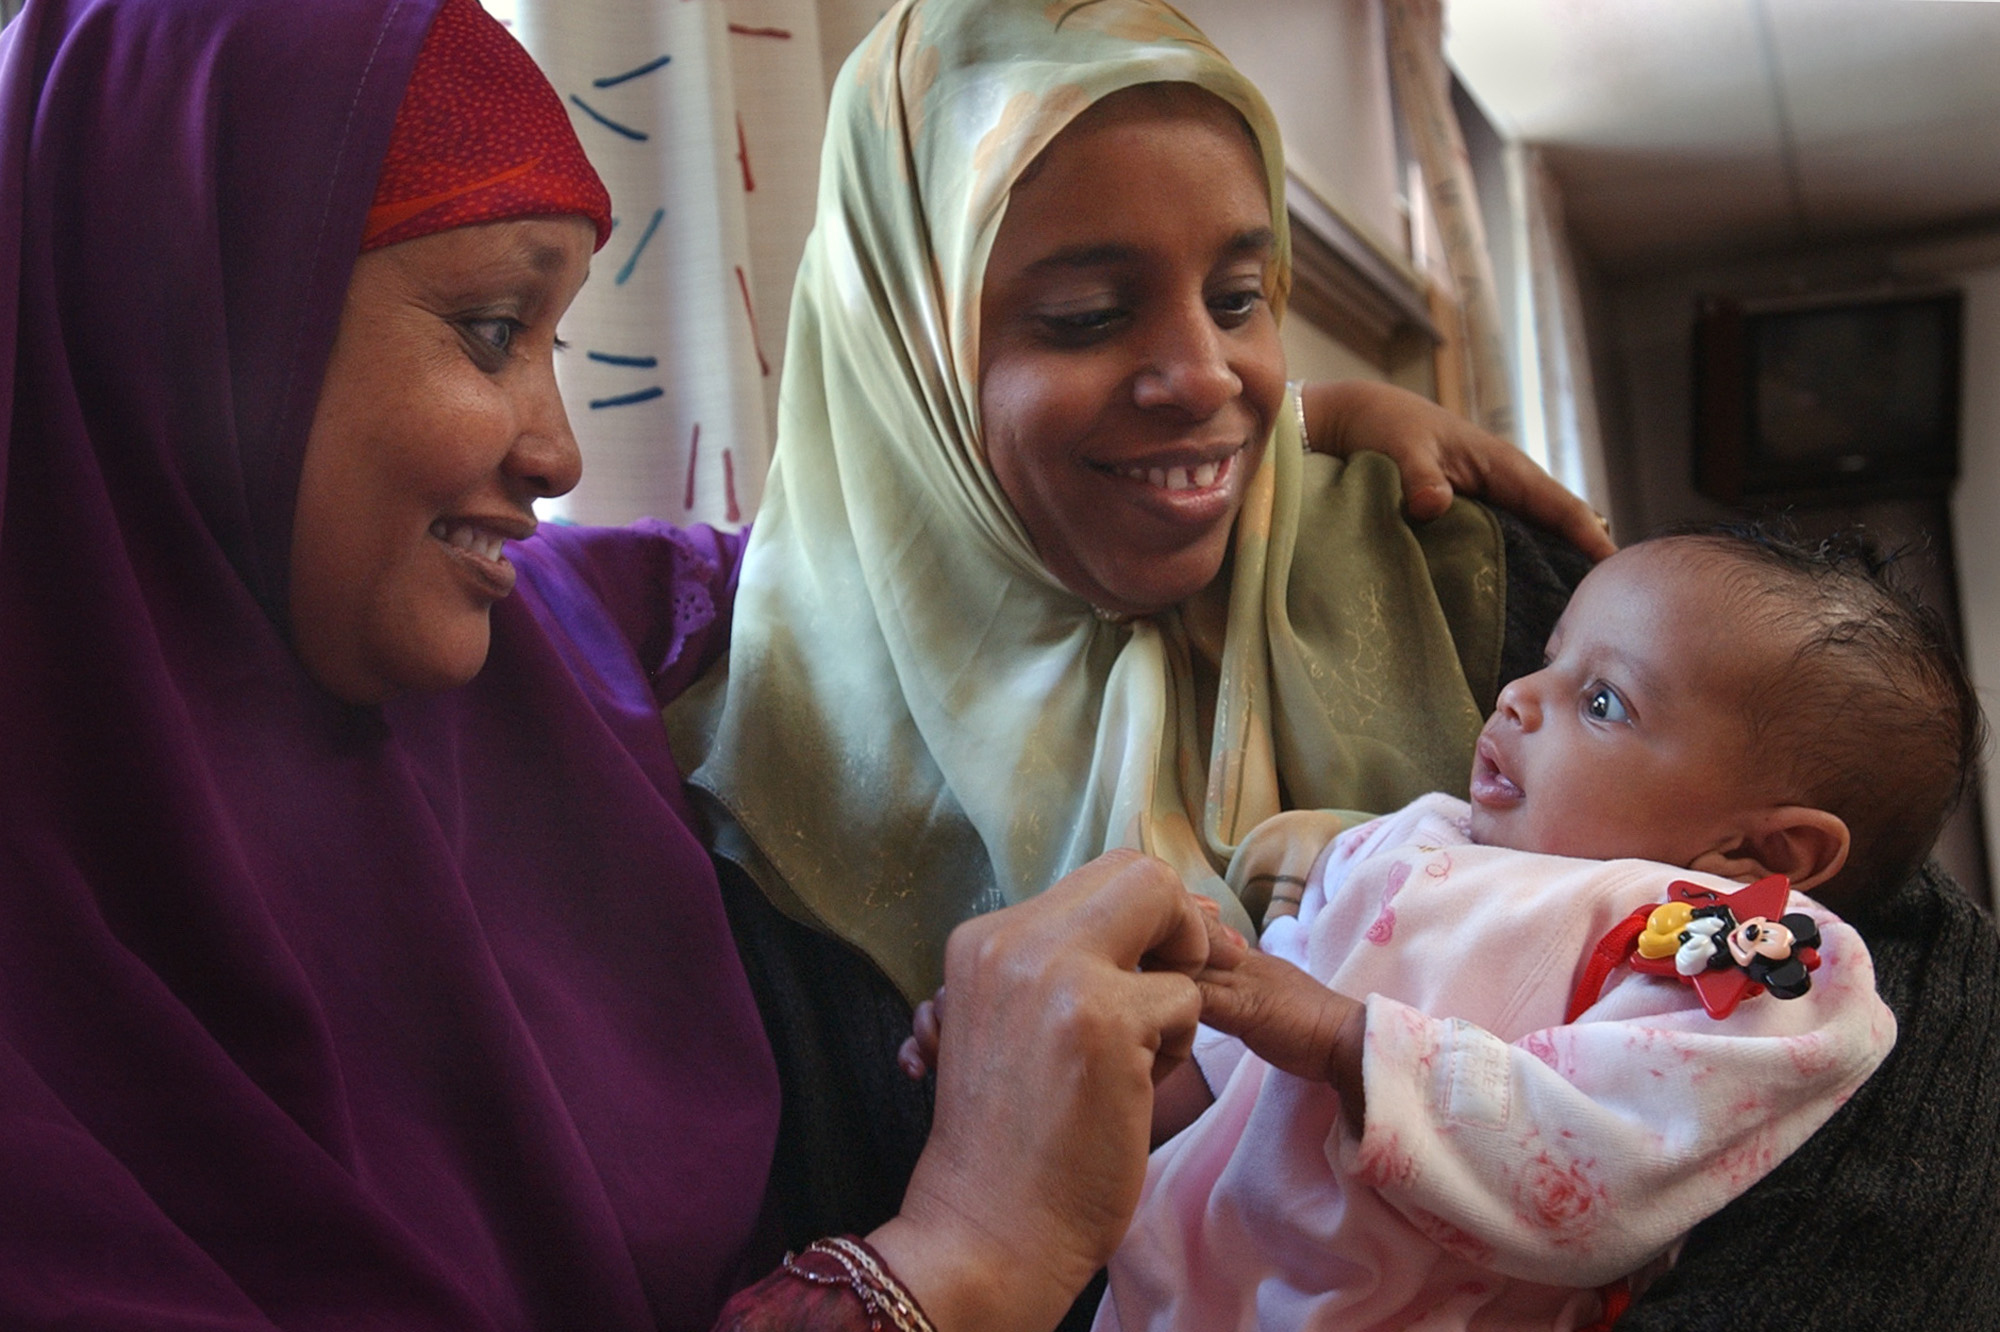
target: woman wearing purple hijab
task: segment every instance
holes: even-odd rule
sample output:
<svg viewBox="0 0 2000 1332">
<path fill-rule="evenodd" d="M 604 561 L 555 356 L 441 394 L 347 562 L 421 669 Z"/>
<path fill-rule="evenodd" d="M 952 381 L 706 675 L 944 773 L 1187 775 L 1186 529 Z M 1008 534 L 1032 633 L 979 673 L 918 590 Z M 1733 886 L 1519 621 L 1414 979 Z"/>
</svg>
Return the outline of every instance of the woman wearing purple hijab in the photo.
<svg viewBox="0 0 2000 1332">
<path fill-rule="evenodd" d="M 574 485 L 578 458 L 553 380 L 554 330 L 610 220 L 557 97 L 514 42 L 469 0 L 34 0 L 0 42 L 0 699 L 0 1327 L 698 1329 L 778 1258 L 761 1217 L 778 1120 L 778 1078 L 657 710 L 723 650 L 739 542 L 705 529 L 535 530 L 531 502 Z M 871 1235 L 805 1251 L 735 1311 L 746 1327 L 803 1303 L 814 1327 L 918 1318 L 913 1290 L 945 1326 L 1048 1326 L 1107 1252 L 1140 1181 L 1153 1056 L 1191 1038 L 1207 930 L 1165 869 L 1131 857 L 1100 864 L 968 932 L 951 979 L 993 1022 L 954 1033 L 967 1051 L 900 1212 Z M 1081 1033 L 1061 1013 L 1118 1014 Z"/>
</svg>

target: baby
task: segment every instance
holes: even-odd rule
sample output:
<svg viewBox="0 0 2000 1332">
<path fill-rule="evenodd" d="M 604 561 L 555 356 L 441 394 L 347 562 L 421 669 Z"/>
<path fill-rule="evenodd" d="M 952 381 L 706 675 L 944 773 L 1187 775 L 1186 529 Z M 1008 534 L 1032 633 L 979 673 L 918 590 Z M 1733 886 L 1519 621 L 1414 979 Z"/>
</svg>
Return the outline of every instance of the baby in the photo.
<svg viewBox="0 0 2000 1332">
<path fill-rule="evenodd" d="M 1262 954 L 1202 978 L 1208 1031 L 1160 1097 L 1162 1115 L 1215 1105 L 1155 1153 L 1134 1224 L 1114 1260 L 1098 1329 L 1575 1327 L 1616 1317 L 1632 1287 L 1666 1267 L 1686 1230 L 1750 1186 L 1814 1132 L 1887 1055 L 1895 1028 L 1858 935 L 1802 891 L 1838 903 L 1902 879 L 1927 853 L 1979 750 L 1982 722 L 1967 679 L 1942 630 L 1850 542 L 1809 551 L 1759 533 L 1712 532 L 1651 539 L 1608 559 L 1585 578 L 1551 638 L 1543 670 L 1507 685 L 1477 744 L 1468 803 L 1438 794 L 1334 836 L 1331 816 L 1297 812 L 1263 824 L 1239 851 L 1230 878 L 1254 909 L 1270 901 Z"/>
</svg>

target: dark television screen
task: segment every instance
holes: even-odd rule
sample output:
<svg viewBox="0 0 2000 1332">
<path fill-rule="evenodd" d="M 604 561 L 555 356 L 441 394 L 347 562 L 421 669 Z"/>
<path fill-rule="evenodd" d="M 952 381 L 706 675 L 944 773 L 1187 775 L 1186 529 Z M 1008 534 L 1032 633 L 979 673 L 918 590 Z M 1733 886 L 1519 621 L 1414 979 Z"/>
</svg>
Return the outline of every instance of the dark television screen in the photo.
<svg viewBox="0 0 2000 1332">
<path fill-rule="evenodd" d="M 1846 498 L 1860 492 L 1883 495 L 1942 490 L 1956 474 L 1961 300 L 1957 292 L 1807 307 L 1752 310 L 1717 301 L 1708 302 L 1697 322 L 1697 482 L 1705 492 L 1730 501 L 1747 497 Z"/>
</svg>

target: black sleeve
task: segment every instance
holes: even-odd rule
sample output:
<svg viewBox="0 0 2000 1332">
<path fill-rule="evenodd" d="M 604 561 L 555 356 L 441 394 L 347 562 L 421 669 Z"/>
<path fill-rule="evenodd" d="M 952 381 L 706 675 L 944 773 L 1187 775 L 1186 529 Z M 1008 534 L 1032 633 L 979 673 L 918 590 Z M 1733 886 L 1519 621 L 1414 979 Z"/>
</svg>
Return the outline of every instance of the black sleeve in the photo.
<svg viewBox="0 0 2000 1332">
<path fill-rule="evenodd" d="M 1961 889 L 1933 864 L 1863 917 L 1851 918 L 1870 945 L 1881 995 L 1899 1020 L 1897 1045 L 1879 1070 L 1815 1136 L 1750 1191 L 1693 1231 L 1677 1264 L 1617 1322 L 1618 1332 L 1716 1332 L 1750 1327 L 1841 1332 L 2000 1328 L 2000 935 Z"/>
<path fill-rule="evenodd" d="M 796 1249 L 823 1235 L 868 1232 L 895 1214 L 930 1128 L 932 1086 L 907 1079 L 896 1063 L 896 1052 L 911 1029 L 912 1011 L 889 980 L 858 950 L 799 924 L 774 908 L 742 870 L 718 857 L 716 864 L 731 925 L 779 1067 L 782 1101 L 779 1138 L 765 1216 L 782 1248 Z"/>
</svg>

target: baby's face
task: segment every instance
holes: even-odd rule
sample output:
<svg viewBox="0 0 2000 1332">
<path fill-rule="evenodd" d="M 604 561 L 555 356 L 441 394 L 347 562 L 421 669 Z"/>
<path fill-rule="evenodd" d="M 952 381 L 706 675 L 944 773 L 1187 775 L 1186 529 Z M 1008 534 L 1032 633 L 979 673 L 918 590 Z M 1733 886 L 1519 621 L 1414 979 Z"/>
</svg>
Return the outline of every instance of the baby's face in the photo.
<svg viewBox="0 0 2000 1332">
<path fill-rule="evenodd" d="M 1684 866 L 1715 847 L 1742 814 L 1770 796 L 1774 774 L 1760 771 L 1742 720 L 1749 689 L 1781 667 L 1781 649 L 1723 594 L 1710 558 L 1670 542 L 1637 545 L 1606 560 L 1584 579 L 1550 639 L 1545 668 L 1506 686 L 1479 739 L 1471 779 L 1473 841 L 1540 852 L 1600 859 L 1639 857 Z"/>
</svg>

